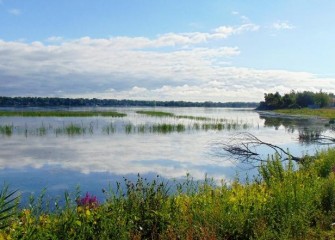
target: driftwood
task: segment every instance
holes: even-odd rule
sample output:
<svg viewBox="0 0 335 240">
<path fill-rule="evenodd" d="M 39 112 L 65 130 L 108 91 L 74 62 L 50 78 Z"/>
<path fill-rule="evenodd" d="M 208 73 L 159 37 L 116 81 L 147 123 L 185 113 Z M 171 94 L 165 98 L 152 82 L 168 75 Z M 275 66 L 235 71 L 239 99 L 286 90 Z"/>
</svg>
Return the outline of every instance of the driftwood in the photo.
<svg viewBox="0 0 335 240">
<path fill-rule="evenodd" d="M 284 149 L 278 146 L 261 140 L 251 133 L 243 132 L 244 133 L 239 133 L 233 136 L 226 142 L 221 144 L 221 146 L 224 151 L 223 155 L 229 159 L 233 159 L 240 163 L 246 163 L 256 165 L 267 161 L 268 157 L 265 157 L 256 151 L 261 147 L 264 148 L 268 148 L 274 152 L 274 153 L 280 160 L 285 161 L 290 159 L 297 162 L 301 162 L 304 157 L 300 157 L 294 156 Z"/>
<path fill-rule="evenodd" d="M 302 131 L 300 132 L 299 133 L 299 141 L 305 143 L 303 142 L 310 143 L 316 143 L 322 145 L 330 145 L 335 144 L 335 138 L 330 136 L 324 135 L 320 133 L 316 132 L 307 133 L 303 131 Z"/>
<path fill-rule="evenodd" d="M 254 167 L 260 166 L 262 162 L 268 161 L 269 156 L 265 156 L 258 152 L 260 148 L 264 149 L 266 148 L 282 161 L 292 160 L 298 163 L 302 162 L 308 158 L 310 159 L 314 156 L 306 156 L 298 157 L 293 155 L 288 151 L 279 146 L 263 141 L 254 135 L 250 133 L 246 132 L 242 132 L 234 135 L 225 142 L 219 144 L 221 151 L 221 155 L 227 159 L 236 161 L 238 163 L 248 164 Z M 325 144 L 329 145 L 331 144 L 335 144 L 335 138 L 330 136 L 316 134 L 314 135 L 308 135 L 306 141 L 306 142 L 310 143 Z M 305 136 L 299 135 L 299 141 L 304 141 Z"/>
</svg>

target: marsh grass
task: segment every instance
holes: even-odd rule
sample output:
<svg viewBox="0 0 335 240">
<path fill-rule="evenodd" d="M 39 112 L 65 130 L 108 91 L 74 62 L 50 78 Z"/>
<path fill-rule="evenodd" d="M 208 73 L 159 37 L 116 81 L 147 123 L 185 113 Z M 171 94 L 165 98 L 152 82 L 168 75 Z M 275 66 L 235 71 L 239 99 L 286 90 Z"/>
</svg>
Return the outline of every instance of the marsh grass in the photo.
<svg viewBox="0 0 335 240">
<path fill-rule="evenodd" d="M 311 116 L 317 116 L 323 118 L 331 119 L 335 119 L 335 108 L 323 109 L 314 109 L 304 108 L 302 109 L 284 109 L 276 110 L 274 111 L 280 113 L 285 114 L 292 115 Z"/>
<path fill-rule="evenodd" d="M 140 110 L 135 112 L 138 114 L 141 114 L 154 117 L 172 117 L 176 116 L 172 113 L 160 111 L 152 111 Z"/>
<path fill-rule="evenodd" d="M 142 110 L 140 111 L 136 111 L 136 113 L 141 114 L 142 114 L 153 117 L 170 117 L 178 119 L 186 119 L 200 121 L 212 121 L 215 119 L 201 116 L 181 115 L 175 115 L 174 113 L 158 111 L 146 111 Z M 223 121 L 224 121 L 224 119 L 220 119 Z"/>
<path fill-rule="evenodd" d="M 116 132 L 116 128 L 113 123 L 108 124 L 110 125 L 105 126 L 102 128 L 104 133 L 111 134 L 115 133 Z"/>
<path fill-rule="evenodd" d="M 112 111 L 0 111 L 0 117 L 92 117 L 96 116 L 107 117 L 125 117 L 126 115 L 125 113 L 121 113 Z"/>
<path fill-rule="evenodd" d="M 1 135 L 10 136 L 13 134 L 14 126 L 12 125 L 0 125 L 0 133 Z"/>
<path fill-rule="evenodd" d="M 228 183 L 224 181 L 220 184 L 216 184 L 214 180 L 206 178 L 202 181 L 195 181 L 189 174 L 184 181 L 169 182 L 158 177 L 148 180 L 140 176 L 134 181 L 126 180 L 116 183 L 116 187 L 105 191 L 105 199 L 99 199 L 99 205 L 78 205 L 78 198 L 82 197 L 79 191 L 74 194 L 64 193 L 64 200 L 53 203 L 45 200 L 46 194 L 42 191 L 41 197 L 31 200 L 28 206 L 17 210 L 6 220 L 7 226 L 0 231 L 0 236 L 5 239 L 187 239 L 310 239 L 333 239 L 332 225 L 335 213 L 335 177 L 334 173 L 335 159 L 335 149 L 320 152 L 315 160 L 308 159 L 302 164 L 298 166 L 289 161 L 284 165 L 275 155 L 259 168 L 259 175 L 252 179 L 242 179 L 238 178 Z M 57 206 L 52 209 L 47 206 Z"/>
<path fill-rule="evenodd" d="M 117 126 L 116 124 L 112 123 L 104 125 L 99 128 L 98 124 L 91 122 L 89 124 L 79 123 L 72 123 L 64 124 L 61 126 L 53 126 L 50 124 L 41 123 L 40 127 L 31 127 L 26 124 L 24 126 L 4 125 L 0 125 L 0 135 L 11 137 L 13 135 L 25 135 L 25 137 L 32 136 L 45 136 L 54 134 L 56 136 L 60 136 L 64 135 L 71 136 L 76 136 L 88 134 L 92 135 L 98 132 L 109 135 L 118 133 L 135 134 L 146 134 L 155 133 L 166 134 L 175 132 L 180 133 L 188 131 L 228 131 L 244 129 L 248 129 L 250 126 L 246 123 L 231 122 L 212 121 L 200 123 L 198 122 L 180 123 L 160 123 L 140 124 L 136 125 L 130 122 Z"/>
<path fill-rule="evenodd" d="M 199 116 L 194 116 L 182 115 L 179 115 L 175 116 L 175 118 L 180 119 L 186 119 L 200 121 L 212 121 L 213 119 L 211 118 Z"/>
<path fill-rule="evenodd" d="M 94 128 L 92 122 L 89 126 L 85 126 L 82 124 L 75 123 L 71 123 L 68 125 L 64 125 L 61 127 L 54 128 L 50 128 L 50 130 L 54 130 L 53 131 L 56 136 L 62 135 L 73 136 L 84 135 L 88 133 L 90 134 L 94 134 Z"/>
</svg>

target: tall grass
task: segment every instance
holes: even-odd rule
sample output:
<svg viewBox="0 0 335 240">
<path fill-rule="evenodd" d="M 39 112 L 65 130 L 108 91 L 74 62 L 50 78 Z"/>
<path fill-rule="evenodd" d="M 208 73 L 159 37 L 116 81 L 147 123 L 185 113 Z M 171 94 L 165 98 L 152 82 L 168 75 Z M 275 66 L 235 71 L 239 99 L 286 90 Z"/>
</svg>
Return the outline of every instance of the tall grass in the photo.
<svg viewBox="0 0 335 240">
<path fill-rule="evenodd" d="M 207 178 L 203 181 L 194 181 L 189 175 L 184 182 L 167 182 L 158 177 L 149 181 L 139 176 L 136 182 L 125 179 L 114 188 L 107 191 L 105 200 L 95 198 L 88 194 L 78 198 L 78 194 L 65 194 L 65 204 L 53 211 L 47 211 L 40 207 L 44 201 L 40 200 L 31 202 L 30 207 L 22 209 L 7 219 L 8 226 L 0 231 L 0 237 L 14 239 L 334 239 L 334 233 L 332 229 L 335 213 L 335 177 L 334 173 L 335 159 L 335 148 L 319 153 L 315 159 L 308 158 L 299 166 L 289 161 L 283 165 L 275 156 L 271 158 L 259 168 L 259 175 L 252 179 L 242 181 L 238 178 L 229 183 L 215 184 L 213 180 Z"/>
<path fill-rule="evenodd" d="M 172 113 L 160 111 L 152 111 L 140 110 L 135 112 L 138 114 L 142 114 L 154 117 L 171 117 L 176 116 Z"/>
<path fill-rule="evenodd" d="M 139 110 L 141 111 L 136 111 L 136 113 L 141 114 L 142 114 L 154 117 L 172 117 L 178 119 L 186 119 L 200 121 L 209 121 L 214 120 L 214 119 L 206 117 L 200 116 L 181 115 L 175 115 L 174 113 L 158 111 L 151 111 Z M 222 120 L 223 122 L 223 119 Z"/>
<path fill-rule="evenodd" d="M 0 229 L 4 229 L 10 225 L 10 223 L 9 219 L 16 214 L 16 208 L 18 203 L 19 197 L 20 196 L 15 194 L 17 194 L 17 190 L 11 191 L 9 190 L 9 186 L 5 184 L 4 184 L 1 191 L 0 192 Z"/>
<path fill-rule="evenodd" d="M 326 109 L 314 109 L 304 108 L 302 109 L 285 109 L 275 110 L 275 112 L 292 115 L 297 115 L 312 116 L 316 116 L 324 118 L 333 119 L 335 119 L 335 110 L 334 108 Z"/>
<path fill-rule="evenodd" d="M 13 134 L 13 129 L 14 129 L 13 125 L 0 125 L 0 133 L 1 135 L 10 136 Z"/>
<path fill-rule="evenodd" d="M 50 124 L 46 124 L 42 122 L 40 126 L 36 127 L 31 127 L 24 123 L 24 126 L 4 125 L 0 125 L 0 135 L 11 137 L 13 135 L 24 135 L 25 137 L 32 136 L 43 136 L 52 135 L 59 136 L 63 135 L 72 136 L 101 133 L 111 135 L 117 133 L 136 134 L 134 133 L 148 134 L 152 133 L 159 134 L 166 134 L 175 132 L 180 133 L 188 131 L 228 131 L 246 129 L 250 127 L 247 123 L 229 122 L 213 121 L 207 122 L 181 123 L 175 122 L 177 123 L 151 123 L 134 125 L 134 124 L 130 122 L 121 124 L 118 126 L 113 122 L 99 127 L 99 125 L 92 122 L 88 124 L 80 123 L 72 123 L 64 124 L 61 126 L 54 126 Z"/>
<path fill-rule="evenodd" d="M 0 111 L 0 117 L 11 117 L 15 116 L 20 117 L 91 117 L 95 116 L 110 117 L 125 117 L 126 115 L 125 113 L 121 113 L 112 111 Z"/>
</svg>

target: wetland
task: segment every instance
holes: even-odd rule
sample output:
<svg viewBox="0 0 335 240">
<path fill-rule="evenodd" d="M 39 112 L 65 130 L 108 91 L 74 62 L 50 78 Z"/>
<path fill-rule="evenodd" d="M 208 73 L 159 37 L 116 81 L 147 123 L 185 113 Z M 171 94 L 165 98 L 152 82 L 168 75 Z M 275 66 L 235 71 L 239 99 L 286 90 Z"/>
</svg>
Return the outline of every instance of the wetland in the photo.
<svg viewBox="0 0 335 240">
<path fill-rule="evenodd" d="M 249 109 L 206 108 L 131 107 L 115 108 L 61 108 L 55 109 L 31 108 L 2 108 L 0 112 L 0 180 L 9 184 L 12 188 L 19 189 L 23 196 L 37 193 L 46 187 L 50 196 L 56 196 L 79 186 L 84 192 L 88 191 L 98 196 L 102 195 L 101 190 L 124 178 L 136 179 L 138 173 L 150 179 L 158 175 L 164 179 L 170 180 L 183 179 L 189 174 L 195 179 L 201 180 L 208 176 L 218 182 L 222 180 L 228 182 L 238 176 L 253 176 L 257 171 L 246 165 L 223 158 L 220 143 L 241 132 L 249 132 L 261 139 L 287 149 L 295 155 L 312 154 L 325 146 L 302 140 L 300 134 L 327 134 L 332 136 L 334 132 L 332 126 L 327 125 L 327 120 L 312 118 L 283 118 L 279 116 L 272 116 Z M 273 153 L 260 149 L 264 156 Z"/>
</svg>

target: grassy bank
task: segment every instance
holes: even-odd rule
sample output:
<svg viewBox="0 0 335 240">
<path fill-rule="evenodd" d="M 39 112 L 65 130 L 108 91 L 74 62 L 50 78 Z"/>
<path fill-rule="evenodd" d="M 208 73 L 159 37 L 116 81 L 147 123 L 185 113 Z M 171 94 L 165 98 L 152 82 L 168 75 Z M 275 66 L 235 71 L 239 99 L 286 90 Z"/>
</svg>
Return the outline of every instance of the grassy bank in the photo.
<svg viewBox="0 0 335 240">
<path fill-rule="evenodd" d="M 285 114 L 292 115 L 311 116 L 315 116 L 323 118 L 331 119 L 335 119 L 335 108 L 329 109 L 314 109 L 305 108 L 301 109 L 285 109 L 275 110 L 275 112 Z"/>
<path fill-rule="evenodd" d="M 275 159 L 270 160 L 259 169 L 259 176 L 242 184 L 238 178 L 230 184 L 215 185 L 210 179 L 200 182 L 195 182 L 189 177 L 182 183 L 167 183 L 158 178 L 150 181 L 140 178 L 135 182 L 125 181 L 119 184 L 117 189 L 106 192 L 106 199 L 97 199 L 92 195 L 65 194 L 64 205 L 50 203 L 54 210 L 48 210 L 48 205 L 43 197 L 37 199 L 23 209 L 15 208 L 4 211 L 11 203 L 4 207 L 3 203 L 12 198 L 3 199 L 8 193 L 2 194 L 0 198 L 0 220 L 1 226 L 0 239 L 335 239 L 335 233 L 331 226 L 335 219 L 335 177 L 334 173 L 335 159 L 335 148 L 317 154 L 316 160 L 306 159 L 302 166 L 295 167 L 289 162 L 284 166 Z"/>
<path fill-rule="evenodd" d="M 0 117 L 91 117 L 95 116 L 112 117 L 125 117 L 126 115 L 127 114 L 111 111 L 0 111 Z"/>
</svg>

